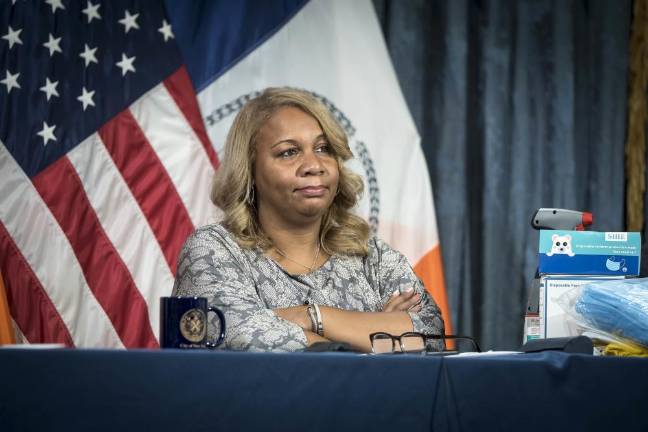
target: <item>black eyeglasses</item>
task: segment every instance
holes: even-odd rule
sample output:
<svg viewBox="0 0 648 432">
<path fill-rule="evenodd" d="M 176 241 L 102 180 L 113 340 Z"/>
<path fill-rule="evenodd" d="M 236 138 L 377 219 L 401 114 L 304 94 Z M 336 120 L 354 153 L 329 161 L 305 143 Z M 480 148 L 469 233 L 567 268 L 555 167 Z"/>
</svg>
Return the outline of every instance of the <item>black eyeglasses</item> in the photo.
<svg viewBox="0 0 648 432">
<path fill-rule="evenodd" d="M 467 352 L 482 352 L 476 341 L 472 338 L 467 336 L 451 335 L 428 335 L 416 332 L 407 332 L 400 335 L 396 336 L 383 332 L 378 332 L 369 334 L 373 353 L 379 354 L 394 353 L 415 353 L 438 352 L 452 353 Z M 453 348 L 447 349 L 449 345 Z M 446 345 L 446 341 L 450 342 Z"/>
</svg>

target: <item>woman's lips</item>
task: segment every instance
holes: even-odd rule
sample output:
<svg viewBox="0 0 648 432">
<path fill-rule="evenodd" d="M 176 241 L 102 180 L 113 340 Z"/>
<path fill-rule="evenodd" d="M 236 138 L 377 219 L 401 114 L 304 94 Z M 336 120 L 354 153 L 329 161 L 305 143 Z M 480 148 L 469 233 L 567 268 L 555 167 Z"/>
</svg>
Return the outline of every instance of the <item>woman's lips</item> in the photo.
<svg viewBox="0 0 648 432">
<path fill-rule="evenodd" d="M 317 197 L 322 196 L 326 193 L 327 189 L 325 186 L 307 186 L 307 187 L 296 189 L 297 192 L 307 197 Z"/>
</svg>

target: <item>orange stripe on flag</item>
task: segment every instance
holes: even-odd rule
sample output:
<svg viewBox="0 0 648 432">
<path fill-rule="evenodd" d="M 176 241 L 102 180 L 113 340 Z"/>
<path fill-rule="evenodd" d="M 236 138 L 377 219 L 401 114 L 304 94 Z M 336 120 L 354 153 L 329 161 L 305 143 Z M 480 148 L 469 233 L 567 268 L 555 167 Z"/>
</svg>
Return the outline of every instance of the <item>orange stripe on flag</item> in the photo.
<svg viewBox="0 0 648 432">
<path fill-rule="evenodd" d="M 445 334 L 452 334 L 452 329 L 445 285 L 440 247 L 437 245 L 425 254 L 414 267 L 414 271 L 423 282 L 427 290 L 431 295 L 441 310 L 445 325 Z"/>
<path fill-rule="evenodd" d="M 0 273 L 0 345 L 5 344 L 15 344 L 15 337 L 13 329 L 11 322 L 8 304 L 4 285 L 2 276 Z"/>
</svg>

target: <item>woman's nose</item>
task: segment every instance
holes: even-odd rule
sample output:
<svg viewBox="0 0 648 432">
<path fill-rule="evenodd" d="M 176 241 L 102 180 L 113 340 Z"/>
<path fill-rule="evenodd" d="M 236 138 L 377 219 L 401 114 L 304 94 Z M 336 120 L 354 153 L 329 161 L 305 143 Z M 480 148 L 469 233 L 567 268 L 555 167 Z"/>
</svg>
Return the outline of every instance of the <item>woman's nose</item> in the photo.
<svg viewBox="0 0 648 432">
<path fill-rule="evenodd" d="M 312 151 L 305 151 L 303 155 L 302 163 L 300 167 L 299 174 L 303 176 L 308 175 L 322 175 L 325 171 L 324 165 L 318 156 Z"/>
</svg>

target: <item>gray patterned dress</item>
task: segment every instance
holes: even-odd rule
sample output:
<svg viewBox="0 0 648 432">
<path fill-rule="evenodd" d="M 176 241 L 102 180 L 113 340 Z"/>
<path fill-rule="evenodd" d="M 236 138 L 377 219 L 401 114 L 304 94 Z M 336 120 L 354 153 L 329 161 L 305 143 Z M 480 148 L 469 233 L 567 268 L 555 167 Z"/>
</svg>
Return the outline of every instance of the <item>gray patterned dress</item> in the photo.
<svg viewBox="0 0 648 432">
<path fill-rule="evenodd" d="M 438 307 L 427 293 L 404 256 L 377 238 L 370 239 L 368 257 L 334 255 L 320 268 L 308 274 L 291 275 L 259 249 L 242 249 L 235 241 L 233 236 L 220 223 L 199 228 L 187 239 L 179 256 L 176 281 L 172 295 L 208 297 L 210 303 L 223 311 L 226 317 L 227 331 L 223 347 L 235 350 L 264 351 L 296 351 L 306 347 L 307 339 L 299 326 L 276 316 L 272 309 L 302 305 L 306 303 L 324 305 L 347 310 L 380 312 L 395 289 L 403 291 L 411 287 L 422 294 L 422 310 L 416 313 L 410 312 L 414 331 L 430 334 L 442 334 L 444 327 Z M 218 321 L 214 316 L 209 325 L 209 334 L 216 334 Z"/>
</svg>

